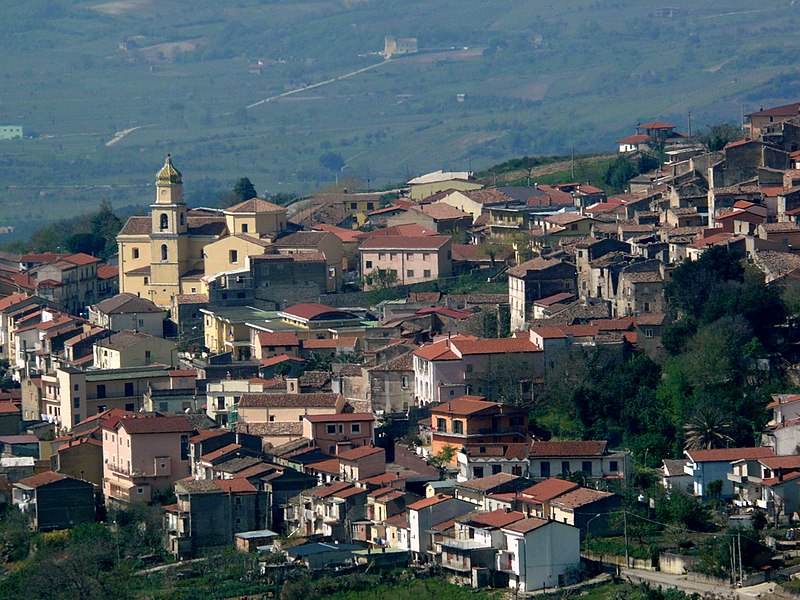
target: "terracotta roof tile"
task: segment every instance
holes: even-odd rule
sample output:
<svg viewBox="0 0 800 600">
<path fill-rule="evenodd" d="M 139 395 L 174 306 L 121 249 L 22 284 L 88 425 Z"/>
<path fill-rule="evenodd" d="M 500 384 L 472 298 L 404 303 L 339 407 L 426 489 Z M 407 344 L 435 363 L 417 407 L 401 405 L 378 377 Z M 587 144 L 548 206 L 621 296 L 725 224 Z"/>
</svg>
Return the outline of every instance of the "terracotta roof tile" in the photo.
<svg viewBox="0 0 800 600">
<path fill-rule="evenodd" d="M 689 450 L 685 451 L 686 455 L 695 463 L 704 462 L 730 462 L 743 459 L 760 459 L 774 456 L 774 452 L 771 448 L 765 447 L 745 447 L 743 448 L 725 448 L 719 449 Z"/>
</svg>

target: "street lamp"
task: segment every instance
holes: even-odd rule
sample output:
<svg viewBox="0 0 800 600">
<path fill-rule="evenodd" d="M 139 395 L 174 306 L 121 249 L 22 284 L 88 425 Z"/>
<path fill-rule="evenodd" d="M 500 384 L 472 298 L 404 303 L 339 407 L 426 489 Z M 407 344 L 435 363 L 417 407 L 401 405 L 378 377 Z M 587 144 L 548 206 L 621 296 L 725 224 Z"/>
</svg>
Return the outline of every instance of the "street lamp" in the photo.
<svg viewBox="0 0 800 600">
<path fill-rule="evenodd" d="M 341 168 L 336 174 L 336 183 L 337 187 L 339 183 L 339 176 L 345 169 L 349 167 L 350 166 L 346 164 L 341 167 Z"/>
</svg>

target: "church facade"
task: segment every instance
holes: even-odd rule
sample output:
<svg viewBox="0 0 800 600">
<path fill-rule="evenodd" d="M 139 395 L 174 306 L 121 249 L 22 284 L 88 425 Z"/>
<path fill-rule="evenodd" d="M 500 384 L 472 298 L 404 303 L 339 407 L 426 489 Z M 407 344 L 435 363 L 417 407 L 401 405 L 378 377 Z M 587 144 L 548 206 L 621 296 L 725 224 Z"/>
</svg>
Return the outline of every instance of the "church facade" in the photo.
<svg viewBox="0 0 800 600">
<path fill-rule="evenodd" d="M 184 294 L 201 294 L 207 292 L 202 277 L 211 274 L 209 270 L 231 266 L 231 270 L 242 269 L 247 255 L 267 253 L 271 243 L 286 227 L 286 208 L 255 198 L 223 210 L 193 210 L 184 202 L 182 175 L 174 166 L 168 154 L 164 165 L 156 176 L 156 199 L 150 206 L 150 216 L 134 216 L 129 219 L 118 235 L 120 283 L 120 291 L 136 294 L 166 308 L 170 307 L 173 296 Z M 228 249 L 228 257 L 236 257 L 236 262 L 230 266 L 221 260 L 210 261 L 205 248 L 226 239 L 234 250 Z"/>
</svg>

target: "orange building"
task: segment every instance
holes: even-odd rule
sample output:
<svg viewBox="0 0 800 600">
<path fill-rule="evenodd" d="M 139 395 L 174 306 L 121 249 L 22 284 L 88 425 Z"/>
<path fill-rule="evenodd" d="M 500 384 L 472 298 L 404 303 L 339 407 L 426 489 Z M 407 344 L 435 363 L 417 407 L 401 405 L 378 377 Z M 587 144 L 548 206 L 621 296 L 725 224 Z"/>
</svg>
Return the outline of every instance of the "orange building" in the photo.
<svg viewBox="0 0 800 600">
<path fill-rule="evenodd" d="M 485 397 L 465 395 L 431 409 L 432 432 L 431 437 L 431 452 L 435 455 L 448 445 L 458 449 L 467 444 L 478 445 L 482 443 L 525 442 L 529 441 L 527 412 L 520 408 L 505 404 L 487 401 Z M 451 462 L 457 461 L 455 455 Z"/>
</svg>

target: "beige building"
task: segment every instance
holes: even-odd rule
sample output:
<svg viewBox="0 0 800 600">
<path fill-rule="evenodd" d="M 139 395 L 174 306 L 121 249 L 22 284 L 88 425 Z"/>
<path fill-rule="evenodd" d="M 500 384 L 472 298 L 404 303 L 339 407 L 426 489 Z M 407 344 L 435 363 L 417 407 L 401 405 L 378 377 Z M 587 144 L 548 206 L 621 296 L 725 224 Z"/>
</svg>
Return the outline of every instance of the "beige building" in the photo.
<svg viewBox="0 0 800 600">
<path fill-rule="evenodd" d="M 57 424 L 62 431 L 70 430 L 74 424 L 108 409 L 116 408 L 128 411 L 138 411 L 142 406 L 143 397 L 149 386 L 169 389 L 171 378 L 168 367 L 161 365 L 152 366 L 122 369 L 84 371 L 68 367 L 58 367 L 53 374 L 44 374 L 41 378 L 41 392 L 39 410 L 42 419 Z"/>
<path fill-rule="evenodd" d="M 161 337 L 163 333 L 164 310 L 160 308 L 148 300 L 129 293 L 123 293 L 88 307 L 90 323 L 113 331 L 132 330 L 142 332 Z"/>
<path fill-rule="evenodd" d="M 164 165 L 156 176 L 156 198 L 149 217 L 135 216 L 130 218 L 118 235 L 120 274 L 120 292 L 128 292 L 149 299 L 159 306 L 169 307 L 174 296 L 181 294 L 203 294 L 201 277 L 220 266 L 214 261 L 207 270 L 205 262 L 205 247 L 231 234 L 241 234 L 269 242 L 286 225 L 286 210 L 263 200 L 251 199 L 222 211 L 190 210 L 182 198 L 182 175 L 173 165 L 169 154 Z M 213 260 L 221 263 L 230 258 L 232 250 L 239 251 L 240 247 L 235 246 L 217 251 Z M 242 251 L 256 250 L 261 254 L 262 243 L 241 247 Z"/>
<path fill-rule="evenodd" d="M 434 280 L 452 275 L 451 237 L 442 236 L 423 236 L 419 237 L 401 236 L 376 236 L 365 241 L 360 248 L 361 260 L 361 274 L 365 281 L 364 289 L 374 289 L 383 284 L 373 279 L 379 271 L 387 271 L 392 279 L 391 285 L 402 285 Z"/>
<path fill-rule="evenodd" d="M 473 181 L 469 181 L 473 173 L 467 172 L 447 172 L 441 170 L 417 177 L 408 181 L 411 198 L 417 201 L 427 198 L 437 193 L 447 190 L 472 190 L 479 189 L 483 186 Z"/>
<path fill-rule="evenodd" d="M 206 276 L 211 276 L 221 273 L 245 269 L 248 257 L 261 255 L 272 252 L 266 250 L 272 245 L 268 240 L 256 238 L 248 234 L 234 234 L 220 239 L 204 247 L 205 259 L 204 267 Z"/>
<path fill-rule="evenodd" d="M 174 366 L 177 362 L 176 343 L 144 333 L 131 331 L 122 331 L 95 343 L 94 348 L 94 366 L 101 369 L 115 369 L 144 366 L 153 364 L 168 365 Z"/>
<path fill-rule="evenodd" d="M 242 396 L 246 394 L 255 394 L 263 392 L 263 383 L 257 379 L 252 380 L 242 379 L 226 379 L 216 382 L 208 382 L 206 392 L 207 396 L 206 411 L 209 417 L 213 419 L 222 426 L 228 426 L 231 409 L 238 406 Z"/>
<path fill-rule="evenodd" d="M 261 394 L 244 394 L 239 402 L 236 427 L 237 431 L 261 436 L 265 443 L 277 446 L 303 437 L 303 420 L 306 415 L 331 415 L 341 413 L 346 401 L 341 394 L 329 393 L 283 393 L 277 394 L 263 393 Z"/>
</svg>

